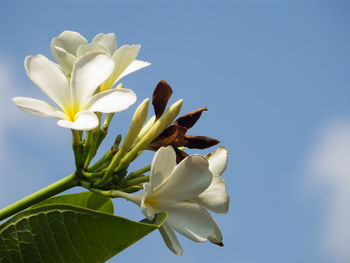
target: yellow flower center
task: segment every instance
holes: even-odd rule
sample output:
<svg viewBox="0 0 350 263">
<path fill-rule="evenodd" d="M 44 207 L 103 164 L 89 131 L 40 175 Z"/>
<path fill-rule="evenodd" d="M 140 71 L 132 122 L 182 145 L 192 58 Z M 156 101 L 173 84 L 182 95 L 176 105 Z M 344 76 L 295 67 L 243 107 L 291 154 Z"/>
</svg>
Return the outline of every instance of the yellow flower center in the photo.
<svg viewBox="0 0 350 263">
<path fill-rule="evenodd" d="M 146 205 L 154 207 L 157 206 L 158 202 L 158 201 L 151 197 L 149 197 L 145 199 L 144 202 Z"/>
<path fill-rule="evenodd" d="M 75 103 L 71 105 L 69 106 L 71 107 L 66 107 L 64 110 L 64 112 L 67 118 L 66 118 L 67 120 L 72 122 L 76 121 L 77 118 L 76 117 L 77 113 L 80 113 L 78 112 L 82 110 L 78 108 L 80 107 Z"/>
</svg>

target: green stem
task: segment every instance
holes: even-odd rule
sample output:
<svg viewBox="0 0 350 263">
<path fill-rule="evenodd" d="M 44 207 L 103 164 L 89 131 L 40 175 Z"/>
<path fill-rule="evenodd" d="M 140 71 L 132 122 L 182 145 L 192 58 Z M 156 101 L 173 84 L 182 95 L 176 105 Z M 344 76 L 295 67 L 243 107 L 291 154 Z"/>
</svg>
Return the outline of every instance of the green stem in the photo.
<svg viewBox="0 0 350 263">
<path fill-rule="evenodd" d="M 101 130 L 103 133 L 107 133 L 109 127 L 112 120 L 114 116 L 114 113 L 111 113 L 107 114 L 103 125 Z"/>
<path fill-rule="evenodd" d="M 100 146 L 105 138 L 107 134 L 110 123 L 114 115 L 114 113 L 112 113 L 107 115 L 103 125 L 101 129 L 99 127 L 92 131 L 92 140 L 91 143 L 90 148 L 85 160 L 84 167 L 87 170 L 92 160 L 95 156 Z M 100 121 L 101 120 L 101 116 L 99 116 Z"/>
<path fill-rule="evenodd" d="M 76 130 L 72 129 L 71 132 L 72 130 L 72 135 L 73 145 L 80 145 L 81 141 L 81 136 L 78 130 Z"/>
<path fill-rule="evenodd" d="M 88 179 L 94 178 L 98 178 L 103 176 L 105 172 L 103 169 L 102 171 L 96 172 L 85 172 L 83 173 L 85 178 L 90 178 Z"/>
<path fill-rule="evenodd" d="M 132 172 L 123 179 L 122 182 L 128 181 L 129 180 L 140 176 L 149 171 L 150 171 L 151 167 L 151 165 L 148 165 L 144 167 L 139 169 Z"/>
<path fill-rule="evenodd" d="M 71 130 L 72 132 L 72 146 L 74 154 L 76 168 L 78 170 L 82 169 L 83 164 L 82 163 L 83 151 L 83 147 L 81 141 L 81 136 L 78 130 Z"/>
<path fill-rule="evenodd" d="M 91 187 L 91 183 L 86 181 L 81 181 L 81 186 L 94 193 L 95 193 L 108 197 L 112 198 L 111 194 L 111 190 L 103 190 Z"/>
<path fill-rule="evenodd" d="M 94 147 L 93 143 L 94 131 L 88 131 L 85 140 L 84 149 L 84 153 L 82 161 L 84 162 L 84 168 L 86 168 L 88 167 L 91 160 L 93 156 L 93 147 Z"/>
<path fill-rule="evenodd" d="M 117 172 L 121 170 L 126 168 L 138 155 L 140 151 L 144 150 L 144 145 L 141 143 L 139 143 L 130 151 L 125 154 L 123 154 L 123 158 L 117 162 L 116 161 L 116 165 L 113 167 L 115 172 Z M 111 163 L 112 165 L 112 162 Z"/>
<path fill-rule="evenodd" d="M 60 193 L 73 187 L 78 186 L 79 180 L 74 173 L 68 176 L 32 194 L 0 210 L 0 221 L 5 219 L 27 208 L 48 198 Z"/>
<path fill-rule="evenodd" d="M 81 186 L 94 193 L 111 198 L 124 198 L 135 203 L 139 205 L 140 201 L 135 195 L 129 194 L 135 192 L 136 192 L 144 188 L 141 187 L 143 186 L 133 186 L 123 189 L 123 191 L 119 190 L 103 190 L 92 187 L 90 182 L 85 181 L 81 181 Z"/>
<path fill-rule="evenodd" d="M 138 205 L 140 205 L 140 201 L 141 201 L 136 195 L 123 192 L 117 190 L 113 190 L 111 191 L 110 192 L 111 198 L 123 198 L 129 201 L 131 201 Z"/>
<path fill-rule="evenodd" d="M 98 170 L 102 167 L 103 167 L 104 164 L 112 159 L 114 153 L 110 150 L 108 150 L 104 156 L 102 158 L 89 168 L 86 170 L 89 172 L 93 172 Z"/>
<path fill-rule="evenodd" d="M 126 188 L 117 189 L 120 191 L 127 193 L 133 193 L 143 189 L 143 186 L 139 185 L 133 185 L 135 186 L 130 186 Z"/>
<path fill-rule="evenodd" d="M 113 157 L 110 163 L 106 169 L 105 171 L 105 175 L 100 179 L 102 180 L 97 181 L 94 186 L 97 187 L 101 187 L 103 186 L 111 180 L 114 170 L 114 169 L 118 164 L 124 154 L 125 151 L 123 147 L 118 150 L 118 151 Z"/>
<path fill-rule="evenodd" d="M 147 182 L 149 182 L 150 176 L 141 176 L 143 177 L 134 178 L 125 182 L 121 184 L 120 183 L 120 188 L 123 188 L 136 185 Z"/>
</svg>

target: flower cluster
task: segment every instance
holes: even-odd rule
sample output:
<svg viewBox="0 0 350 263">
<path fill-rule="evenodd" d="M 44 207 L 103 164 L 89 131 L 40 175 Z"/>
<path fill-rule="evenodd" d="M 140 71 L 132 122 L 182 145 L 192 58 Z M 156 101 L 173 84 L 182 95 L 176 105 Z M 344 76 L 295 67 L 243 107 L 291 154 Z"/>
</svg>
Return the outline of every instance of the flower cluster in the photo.
<svg viewBox="0 0 350 263">
<path fill-rule="evenodd" d="M 162 211 L 168 212 L 168 217 L 166 221 L 162 226 L 160 230 L 163 238 L 169 249 L 177 255 L 182 255 L 182 249 L 173 230 L 175 230 L 193 241 L 202 242 L 208 240 L 211 242 L 222 246 L 222 235 L 219 228 L 206 209 L 218 213 L 225 213 L 228 211 L 229 197 L 226 191 L 226 187 L 221 175 L 225 170 L 227 165 L 227 152 L 224 147 L 220 147 L 212 154 L 205 157 L 198 155 L 188 156 L 176 166 L 176 154 L 171 146 L 160 148 L 155 155 L 152 163 L 150 183 L 145 185 L 145 192 L 139 195 L 139 204 L 143 213 L 148 219 L 153 220 L 155 213 Z"/>
<path fill-rule="evenodd" d="M 132 90 L 117 88 L 112 89 L 113 85 L 123 77 L 150 64 L 136 59 L 140 48 L 139 44 L 131 46 L 125 45 L 116 50 L 116 38 L 114 34 L 98 34 L 90 44 L 78 32 L 66 31 L 51 41 L 51 51 L 59 64 L 54 63 L 41 55 L 27 57 L 24 63 L 27 75 L 39 89 L 43 91 L 57 106 L 50 105 L 44 101 L 30 98 L 16 97 L 12 99 L 20 109 L 31 114 L 59 118 L 58 125 L 75 130 L 90 130 L 98 127 L 98 119 L 95 112 L 110 113 L 119 112 L 125 110 L 136 101 L 136 96 Z"/>
<path fill-rule="evenodd" d="M 80 185 L 93 192 L 113 198 L 121 197 L 136 203 L 148 220 L 152 221 L 157 213 L 166 212 L 168 217 L 159 230 L 168 248 L 177 255 L 181 255 L 183 251 L 174 231 L 196 242 L 209 241 L 220 246 L 224 245 L 221 231 L 209 212 L 220 213 L 228 213 L 229 199 L 224 181 L 221 176 L 227 168 L 228 153 L 225 147 L 221 146 L 212 153 L 203 156 L 198 154 L 190 155 L 184 149 L 206 149 L 221 142 L 207 136 L 193 136 L 187 134 L 207 109 L 202 107 L 177 118 L 184 100 L 179 100 L 166 108 L 173 91 L 165 81 L 160 81 L 153 92 L 152 101 L 154 115 L 146 121 L 151 100 L 145 99 L 136 109 L 127 132 L 123 138 L 119 135 L 110 149 L 98 160 L 91 164 L 107 132 L 114 113 L 124 111 L 136 102 L 136 95 L 132 90 L 123 88 L 122 84 L 117 82 L 124 76 L 150 65 L 150 63 L 136 59 L 141 45 L 125 45 L 117 48 L 116 36 L 112 34 L 97 34 L 90 43 L 79 32 L 65 31 L 51 41 L 51 52 L 57 62 L 51 61 L 43 55 L 30 56 L 25 59 L 25 69 L 28 76 L 36 86 L 52 100 L 53 105 L 39 99 L 20 97 L 16 97 L 12 99 L 20 109 L 30 114 L 58 118 L 58 125 L 73 130 L 73 146 L 76 168 L 75 174 Z M 156 151 L 151 165 L 129 173 L 131 163 L 146 150 Z M 140 190 L 144 191 L 140 194 L 132 194 Z"/>
</svg>

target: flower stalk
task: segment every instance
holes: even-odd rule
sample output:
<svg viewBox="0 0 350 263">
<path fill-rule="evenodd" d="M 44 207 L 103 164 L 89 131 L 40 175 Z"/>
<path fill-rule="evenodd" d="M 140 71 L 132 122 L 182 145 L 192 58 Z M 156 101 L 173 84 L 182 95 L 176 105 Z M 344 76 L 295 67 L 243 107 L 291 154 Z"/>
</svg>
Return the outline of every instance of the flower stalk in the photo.
<svg viewBox="0 0 350 263">
<path fill-rule="evenodd" d="M 80 174 L 79 170 L 80 171 L 82 169 L 83 165 L 83 159 L 84 149 L 81 140 L 81 136 L 79 131 L 77 130 L 71 130 L 72 132 L 72 146 L 74 154 L 75 164 L 78 174 Z"/>
<path fill-rule="evenodd" d="M 86 136 L 85 139 L 84 148 L 84 152 L 83 159 L 82 159 L 84 163 L 84 168 L 86 168 L 88 167 L 90 162 L 93 157 L 94 145 L 94 134 L 95 130 L 91 130 L 93 131 L 88 131 Z"/>
<path fill-rule="evenodd" d="M 150 171 L 151 167 L 151 165 L 148 165 L 142 168 L 132 172 L 124 178 L 121 182 L 122 184 L 125 181 L 127 181 L 131 179 L 136 178 L 140 176 L 149 171 Z"/>
<path fill-rule="evenodd" d="M 142 176 L 140 177 L 134 178 L 126 181 L 120 184 L 119 187 L 122 188 L 126 188 L 130 186 L 134 186 L 139 184 L 149 182 L 150 177 L 148 176 Z"/>
</svg>

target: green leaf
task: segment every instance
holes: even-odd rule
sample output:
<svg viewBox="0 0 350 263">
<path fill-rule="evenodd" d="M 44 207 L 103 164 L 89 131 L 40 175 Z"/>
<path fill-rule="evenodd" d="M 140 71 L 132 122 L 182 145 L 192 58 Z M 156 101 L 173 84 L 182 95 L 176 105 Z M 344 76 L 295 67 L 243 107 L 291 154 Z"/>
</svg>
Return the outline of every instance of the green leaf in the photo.
<svg viewBox="0 0 350 263">
<path fill-rule="evenodd" d="M 83 192 L 81 193 L 61 195 L 52 197 L 33 206 L 30 208 L 35 208 L 40 207 L 45 205 L 62 204 L 73 205 L 71 206 L 81 207 L 108 213 L 113 214 L 114 212 L 113 203 L 110 198 L 95 193 L 89 192 Z"/>
<path fill-rule="evenodd" d="M 166 213 L 157 214 L 153 224 L 137 222 L 105 213 L 83 208 L 67 205 L 46 205 L 21 212 L 2 225 L 0 227 L 0 262 L 11 262 L 15 263 L 20 262 L 39 262 L 43 263 L 60 262 L 89 263 L 104 262 L 151 232 L 159 228 L 166 219 Z"/>
</svg>

